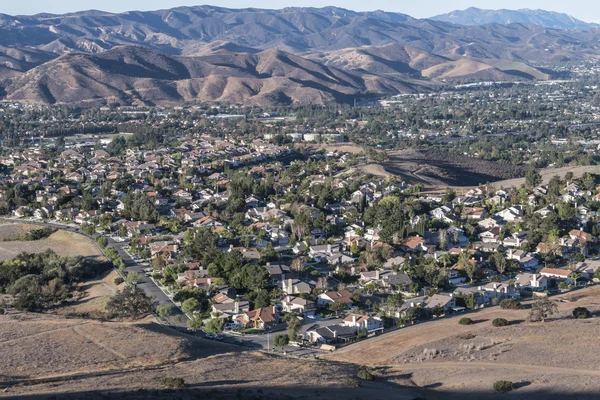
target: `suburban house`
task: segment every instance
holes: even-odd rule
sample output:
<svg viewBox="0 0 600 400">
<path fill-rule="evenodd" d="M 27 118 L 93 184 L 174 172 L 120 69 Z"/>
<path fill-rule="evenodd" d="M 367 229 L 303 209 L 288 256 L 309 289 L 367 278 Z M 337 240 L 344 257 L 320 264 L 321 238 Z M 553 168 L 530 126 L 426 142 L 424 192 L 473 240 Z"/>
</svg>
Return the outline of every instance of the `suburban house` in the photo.
<svg viewBox="0 0 600 400">
<path fill-rule="evenodd" d="M 212 305 L 212 312 L 220 314 L 219 318 L 223 318 L 234 317 L 238 315 L 249 311 L 249 301 L 241 301 L 233 300 L 226 302 L 220 303 L 216 303 Z"/>
<path fill-rule="evenodd" d="M 282 281 L 282 288 L 283 292 L 287 295 L 293 295 L 303 293 L 311 293 L 312 289 L 311 285 L 309 283 L 296 279 L 289 278 Z"/>
<path fill-rule="evenodd" d="M 280 318 L 278 314 L 275 306 L 271 307 L 260 308 L 250 311 L 246 312 L 241 316 L 237 318 L 237 321 L 243 324 L 247 328 L 253 328 L 263 330 L 267 329 L 271 329 L 276 326 L 280 322 Z"/>
<path fill-rule="evenodd" d="M 538 272 L 543 276 L 549 278 L 550 282 L 555 281 L 566 281 L 571 277 L 572 271 L 564 269 L 554 268 L 543 268 Z"/>
<path fill-rule="evenodd" d="M 345 304 L 349 307 L 352 307 L 353 301 L 351 298 L 351 293 L 347 290 L 342 290 L 340 291 L 332 291 L 320 294 L 318 297 L 317 302 L 320 305 L 327 305 L 335 303 L 341 303 Z"/>
<path fill-rule="evenodd" d="M 313 343 L 326 343 L 324 344 L 346 342 L 354 340 L 356 336 L 356 329 L 357 328 L 340 324 L 323 327 L 316 325 L 309 328 L 306 332 L 306 336 L 307 340 Z"/>
<path fill-rule="evenodd" d="M 355 328 L 357 330 L 365 329 L 369 333 L 383 330 L 383 321 L 379 318 L 365 315 L 357 314 L 349 314 L 344 320 L 344 325 Z"/>
<path fill-rule="evenodd" d="M 310 315 L 314 315 L 316 308 L 316 303 L 313 301 L 305 299 L 301 297 L 287 295 L 281 302 L 281 307 L 284 312 L 291 312 L 303 315 L 305 316 Z"/>
<path fill-rule="evenodd" d="M 444 312 L 448 312 L 452 310 L 452 309 L 456 307 L 456 299 L 454 296 L 450 295 L 435 294 L 435 295 L 429 297 L 425 299 L 424 304 L 425 304 L 425 308 L 429 309 L 433 309 L 438 307 L 444 310 Z"/>
<path fill-rule="evenodd" d="M 549 285 L 549 280 L 546 276 L 536 273 L 529 273 L 523 272 L 516 275 L 515 280 L 515 287 L 518 289 L 529 289 L 533 291 L 543 291 L 548 289 Z"/>
</svg>

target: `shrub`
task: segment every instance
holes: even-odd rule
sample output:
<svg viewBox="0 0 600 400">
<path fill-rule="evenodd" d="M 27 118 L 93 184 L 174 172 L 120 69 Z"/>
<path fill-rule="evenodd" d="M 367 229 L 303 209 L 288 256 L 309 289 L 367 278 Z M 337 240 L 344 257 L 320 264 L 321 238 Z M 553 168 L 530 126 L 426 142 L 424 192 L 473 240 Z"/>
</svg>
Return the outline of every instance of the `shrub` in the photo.
<svg viewBox="0 0 600 400">
<path fill-rule="evenodd" d="M 357 373 L 358 378 L 363 379 L 361 380 L 366 380 L 370 381 L 374 379 L 374 377 L 369 367 L 365 366 L 360 366 L 358 370 L 358 375 Z"/>
<path fill-rule="evenodd" d="M 514 389 L 514 385 L 512 381 L 502 380 L 498 380 L 500 381 L 495 381 L 493 384 L 493 390 L 497 392 L 506 392 L 510 391 Z"/>
<path fill-rule="evenodd" d="M 158 305 L 157 310 L 156 310 L 159 317 L 165 319 L 171 316 L 172 316 L 174 309 L 173 305 L 169 304 L 162 304 Z"/>
<path fill-rule="evenodd" d="M 471 319 L 467 317 L 464 317 L 460 319 L 459 322 L 460 325 L 471 325 L 473 323 L 472 319 Z"/>
<path fill-rule="evenodd" d="M 521 303 L 518 300 L 510 298 L 512 299 L 506 299 L 501 301 L 499 306 L 503 309 L 521 309 L 522 307 Z"/>
<path fill-rule="evenodd" d="M 509 323 L 506 319 L 502 318 L 497 318 L 493 320 L 492 323 L 494 327 L 500 327 L 509 325 Z"/>
<path fill-rule="evenodd" d="M 124 281 L 124 279 L 120 276 L 114 279 L 114 283 L 115 285 L 119 285 L 123 283 Z"/>
<path fill-rule="evenodd" d="M 586 319 L 591 317 L 591 313 L 590 312 L 587 308 L 583 307 L 577 307 L 572 312 L 574 317 L 578 319 Z"/>
<path fill-rule="evenodd" d="M 350 378 L 349 379 L 345 379 L 343 383 L 344 386 L 355 387 L 360 387 L 361 385 L 360 381 L 356 379 Z"/>
<path fill-rule="evenodd" d="M 164 377 L 166 378 L 162 378 L 160 382 L 162 386 L 166 387 L 167 388 L 183 388 L 185 384 L 185 382 L 183 378 L 170 377 Z"/>
</svg>

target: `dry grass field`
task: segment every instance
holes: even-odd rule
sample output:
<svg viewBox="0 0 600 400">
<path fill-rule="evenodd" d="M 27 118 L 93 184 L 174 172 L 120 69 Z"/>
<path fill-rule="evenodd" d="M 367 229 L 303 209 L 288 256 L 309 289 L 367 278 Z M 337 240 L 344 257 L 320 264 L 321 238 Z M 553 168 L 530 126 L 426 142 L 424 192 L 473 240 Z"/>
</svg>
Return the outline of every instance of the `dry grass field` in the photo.
<svg viewBox="0 0 600 400">
<path fill-rule="evenodd" d="M 0 224 L 0 242 L 5 241 L 17 240 L 19 236 L 30 231 L 39 229 L 42 227 L 35 225 L 27 224 L 9 223 L 4 224 Z"/>
<path fill-rule="evenodd" d="M 526 323 L 528 310 L 502 310 L 497 307 L 470 314 L 476 324 L 469 326 L 460 326 L 456 317 L 420 324 L 343 348 L 320 359 L 295 359 L 247 351 L 242 348 L 205 340 L 174 332 L 149 319 L 134 323 L 68 319 L 57 316 L 16 314 L 0 316 L 0 351 L 4 358 L 0 366 L 0 396 L 15 398 L 47 398 L 67 396 L 77 398 L 135 398 L 274 399 L 478 399 L 492 397 L 496 399 L 547 399 L 551 394 L 554 398 L 581 399 L 593 398 L 600 390 L 600 373 L 595 346 L 600 334 L 600 287 L 562 295 L 558 313 L 545 323 Z M 356 377 L 358 365 L 370 365 L 377 375 L 373 382 L 361 381 L 361 387 L 348 386 L 347 381 Z M 186 383 L 186 392 L 165 391 L 159 382 L 163 377 L 183 377 Z M 517 389 L 507 394 L 494 394 L 491 389 L 492 383 L 501 379 L 514 381 Z M 587 320 L 576 320 L 571 317 L 572 308 L 585 305 L 595 316 Z M 507 318 L 513 324 L 496 329 L 490 322 L 497 317 Z"/>
<path fill-rule="evenodd" d="M 517 389 L 507 397 L 511 398 L 544 399 L 550 392 L 562 398 L 589 398 L 600 391 L 600 367 L 594 345 L 600 336 L 600 319 L 575 320 L 571 315 L 572 309 L 579 306 L 587 307 L 595 316 L 600 315 L 600 288 L 592 288 L 585 291 L 561 296 L 566 302 L 559 302 L 559 312 L 546 323 L 527 323 L 528 310 L 503 310 L 497 307 L 469 315 L 476 323 L 469 326 L 459 326 L 457 317 L 416 325 L 367 341 L 348 346 L 326 357 L 330 360 L 348 363 L 364 363 L 380 369 L 382 377 L 402 386 L 412 387 L 416 390 L 436 389 L 427 394 L 427 398 L 479 398 L 492 395 L 491 384 L 497 380 L 511 380 L 517 384 Z M 510 326 L 495 328 L 491 323 L 494 318 L 505 318 L 512 322 Z"/>
<path fill-rule="evenodd" d="M 160 379 L 167 377 L 183 377 L 189 392 L 184 398 L 225 399 L 265 398 L 280 399 L 300 398 L 307 399 L 412 399 L 416 395 L 409 389 L 401 388 L 384 381 L 367 382 L 359 388 L 350 387 L 344 382 L 356 376 L 357 366 L 319 360 L 289 359 L 278 356 L 246 351 L 239 347 L 201 339 L 174 332 L 149 320 L 135 323 L 105 322 L 77 319 L 65 319 L 57 316 L 16 314 L 0 316 L 0 351 L 3 357 L 0 369 L 0 395 L 12 398 L 64 398 L 96 398 L 102 396 L 111 398 L 183 398 L 175 393 L 162 390 Z"/>
<path fill-rule="evenodd" d="M 85 236 L 63 230 L 59 230 L 45 239 L 34 241 L 12 241 L 0 242 L 0 262 L 12 259 L 22 252 L 33 253 L 40 253 L 50 249 L 62 256 L 74 257 L 74 256 L 97 257 L 102 256 L 94 243 Z M 7 224 L 0 226 L 0 235 L 11 235 L 13 238 L 16 231 L 33 227 L 38 230 L 40 226 L 30 225 Z"/>
</svg>

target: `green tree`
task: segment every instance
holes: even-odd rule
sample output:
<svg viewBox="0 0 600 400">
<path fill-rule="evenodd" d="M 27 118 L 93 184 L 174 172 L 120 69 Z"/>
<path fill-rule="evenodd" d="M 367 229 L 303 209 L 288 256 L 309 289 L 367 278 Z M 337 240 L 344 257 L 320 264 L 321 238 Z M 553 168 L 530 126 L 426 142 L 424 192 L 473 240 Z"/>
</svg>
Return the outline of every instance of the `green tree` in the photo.
<svg viewBox="0 0 600 400">
<path fill-rule="evenodd" d="M 198 314 L 192 314 L 188 320 L 187 322 L 187 326 L 190 331 L 195 332 L 201 329 L 203 322 L 202 317 Z"/>
<path fill-rule="evenodd" d="M 139 282 L 143 280 L 143 275 L 135 271 L 129 271 L 126 277 L 126 281 L 130 284 L 131 284 Z"/>
<path fill-rule="evenodd" d="M 294 315 L 287 321 L 288 334 L 290 341 L 296 341 L 297 339 L 301 324 L 299 319 Z"/>
<path fill-rule="evenodd" d="M 211 334 L 216 335 L 220 334 L 223 331 L 224 327 L 224 320 L 220 318 L 212 318 L 205 324 L 204 331 Z"/>
<path fill-rule="evenodd" d="M 526 182 L 526 186 L 529 188 L 534 188 L 541 184 L 542 180 L 542 178 L 540 174 L 535 167 L 531 167 L 527 170 L 525 178 Z"/>
<path fill-rule="evenodd" d="M 152 312 L 152 300 L 147 296 L 143 290 L 135 286 L 127 286 L 122 290 L 116 292 L 109 300 L 106 307 L 110 315 L 117 318 L 130 318 L 137 319 Z"/>
<path fill-rule="evenodd" d="M 276 336 L 275 334 L 274 340 L 273 342 L 275 347 L 278 347 L 282 349 L 289 343 L 289 339 L 288 335 L 282 334 L 277 334 Z"/>
<path fill-rule="evenodd" d="M 533 303 L 529 316 L 529 320 L 532 322 L 545 322 L 545 320 L 557 310 L 557 305 L 553 302 L 547 297 L 541 297 Z"/>
<path fill-rule="evenodd" d="M 186 313 L 190 313 L 196 311 L 200 309 L 200 302 L 195 298 L 188 298 L 183 302 L 181 307 L 182 311 Z"/>
<path fill-rule="evenodd" d="M 160 318 L 165 319 L 173 315 L 174 308 L 173 305 L 169 304 L 160 304 L 157 308 L 157 313 Z"/>
<path fill-rule="evenodd" d="M 339 316 L 339 314 L 347 309 L 347 307 L 345 303 L 338 302 L 334 302 L 329 304 L 329 309 L 334 312 L 335 312 L 336 316 Z"/>
</svg>

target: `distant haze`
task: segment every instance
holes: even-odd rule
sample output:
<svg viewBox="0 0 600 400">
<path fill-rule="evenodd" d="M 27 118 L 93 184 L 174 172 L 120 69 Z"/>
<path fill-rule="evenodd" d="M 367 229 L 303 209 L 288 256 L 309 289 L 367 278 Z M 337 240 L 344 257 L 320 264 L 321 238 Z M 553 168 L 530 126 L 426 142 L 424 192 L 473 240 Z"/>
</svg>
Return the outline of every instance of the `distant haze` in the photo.
<svg viewBox="0 0 600 400">
<path fill-rule="evenodd" d="M 587 0 L 560 1 L 556 0 L 455 0 L 451 1 L 443 0 L 434 0 L 417 2 L 409 1 L 375 0 L 367 2 L 356 0 L 305 0 L 301 1 L 283 0 L 275 2 L 264 0 L 216 0 L 206 4 L 225 7 L 238 8 L 254 7 L 259 8 L 279 8 L 291 6 L 308 7 L 322 7 L 330 5 L 360 11 L 370 11 L 378 9 L 388 11 L 404 13 L 419 18 L 424 18 L 474 6 L 479 8 L 494 9 L 504 8 L 509 9 L 529 8 L 534 9 L 541 9 L 566 13 L 587 22 L 600 22 L 600 2 Z M 134 10 L 150 10 L 203 4 L 198 1 L 182 0 L 82 0 L 56 0 L 51 2 L 47 0 L 28 0 L 20 2 L 4 1 L 0 2 L 0 13 L 13 15 L 24 14 L 32 14 L 44 12 L 53 13 L 62 13 L 94 9 L 113 12 L 120 12 Z"/>
</svg>

